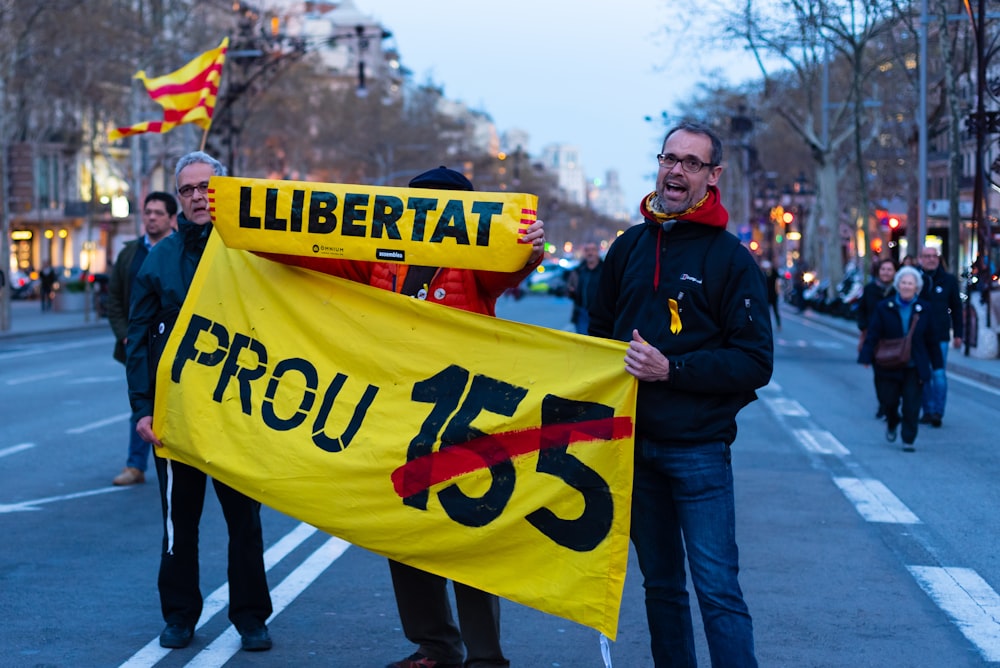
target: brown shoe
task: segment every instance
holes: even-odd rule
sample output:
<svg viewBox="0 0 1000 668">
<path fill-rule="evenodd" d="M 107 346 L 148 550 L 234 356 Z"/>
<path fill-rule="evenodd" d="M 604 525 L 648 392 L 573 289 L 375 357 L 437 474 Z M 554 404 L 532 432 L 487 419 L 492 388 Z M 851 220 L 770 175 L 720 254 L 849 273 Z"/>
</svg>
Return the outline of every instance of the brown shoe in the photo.
<svg viewBox="0 0 1000 668">
<path fill-rule="evenodd" d="M 143 472 L 136 468 L 132 467 L 126 467 L 122 472 L 113 479 L 113 485 L 120 486 L 126 486 L 145 482 L 145 477 Z"/>
</svg>

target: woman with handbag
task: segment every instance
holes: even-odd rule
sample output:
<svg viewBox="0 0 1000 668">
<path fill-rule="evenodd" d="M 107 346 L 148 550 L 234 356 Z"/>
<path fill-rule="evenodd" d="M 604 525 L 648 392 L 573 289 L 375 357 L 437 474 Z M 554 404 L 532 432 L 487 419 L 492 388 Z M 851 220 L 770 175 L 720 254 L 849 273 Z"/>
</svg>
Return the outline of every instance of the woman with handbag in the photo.
<svg viewBox="0 0 1000 668">
<path fill-rule="evenodd" d="M 863 293 L 858 303 L 856 312 L 859 335 L 857 350 L 860 352 L 864 342 L 869 323 L 879 302 L 895 295 L 894 280 L 897 269 L 895 261 L 889 257 L 877 260 L 875 269 L 876 275 L 864 288 Z M 885 414 L 879 401 L 876 415 L 876 419 L 885 419 Z M 876 398 L 878 397 L 876 389 Z"/>
<path fill-rule="evenodd" d="M 941 369 L 944 361 L 931 329 L 929 305 L 917 296 L 922 288 L 923 280 L 920 272 L 911 267 L 902 267 L 896 274 L 893 281 L 896 294 L 879 302 L 872 314 L 857 361 L 865 366 L 874 365 L 875 384 L 879 401 L 886 418 L 886 440 L 895 442 L 900 424 L 904 451 L 914 452 L 913 444 L 917 434 L 923 384 L 930 381 L 931 369 Z"/>
</svg>

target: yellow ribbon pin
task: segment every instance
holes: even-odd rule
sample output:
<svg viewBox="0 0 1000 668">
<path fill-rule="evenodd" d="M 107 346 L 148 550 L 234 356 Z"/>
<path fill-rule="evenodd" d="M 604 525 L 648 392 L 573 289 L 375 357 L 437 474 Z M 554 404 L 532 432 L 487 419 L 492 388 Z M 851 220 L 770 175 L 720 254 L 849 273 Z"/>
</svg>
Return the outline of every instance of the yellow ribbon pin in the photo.
<svg viewBox="0 0 1000 668">
<path fill-rule="evenodd" d="M 670 298 L 668 301 L 668 305 L 670 312 L 671 319 L 670 328 L 671 333 L 676 334 L 680 333 L 682 326 L 677 299 Z"/>
</svg>

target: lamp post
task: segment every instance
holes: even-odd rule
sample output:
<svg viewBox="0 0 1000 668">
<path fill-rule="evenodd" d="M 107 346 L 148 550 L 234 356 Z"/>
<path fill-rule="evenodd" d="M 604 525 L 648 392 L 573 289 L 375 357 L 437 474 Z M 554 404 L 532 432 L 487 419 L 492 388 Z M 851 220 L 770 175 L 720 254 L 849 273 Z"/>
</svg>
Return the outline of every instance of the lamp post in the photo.
<svg viewBox="0 0 1000 668">
<path fill-rule="evenodd" d="M 331 47 L 336 45 L 337 41 L 342 39 L 353 40 L 356 45 L 357 73 L 356 95 L 360 98 L 367 97 L 368 91 L 365 55 L 371 45 L 372 40 L 382 41 L 392 37 L 392 33 L 378 26 L 357 24 L 350 28 L 346 28 L 335 34 L 330 40 Z"/>
</svg>

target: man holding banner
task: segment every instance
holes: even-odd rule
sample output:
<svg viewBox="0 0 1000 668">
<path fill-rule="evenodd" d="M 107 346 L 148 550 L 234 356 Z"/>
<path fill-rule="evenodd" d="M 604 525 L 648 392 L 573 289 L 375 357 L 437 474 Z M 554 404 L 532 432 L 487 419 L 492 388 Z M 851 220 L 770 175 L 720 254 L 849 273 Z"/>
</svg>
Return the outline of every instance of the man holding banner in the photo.
<svg viewBox="0 0 1000 668">
<path fill-rule="evenodd" d="M 666 135 L 654 192 L 640 203 L 645 222 L 628 230 L 613 243 L 606 257 L 600 287 L 590 312 L 589 334 L 628 342 L 625 370 L 640 381 L 638 389 L 631 535 L 643 575 L 654 665 L 697 667 L 685 572 L 685 552 L 700 607 L 713 667 L 740 668 L 756 666 L 751 619 L 739 585 L 730 445 L 735 440 L 737 411 L 755 398 L 755 390 L 769 382 L 773 364 L 773 345 L 764 278 L 749 252 L 725 229 L 729 215 L 722 205 L 717 185 L 722 169 L 722 142 L 708 127 L 684 122 Z"/>
<path fill-rule="evenodd" d="M 226 174 L 225 166 L 201 151 L 182 156 L 176 167 L 176 184 L 183 214 L 178 217 L 178 232 L 157 244 L 145 259 L 133 286 L 127 340 L 127 373 L 130 399 L 138 435 L 158 448 L 163 445 L 152 427 L 157 364 L 169 334 L 190 287 L 213 227 L 207 194 L 209 178 Z M 200 469 L 155 455 L 164 519 L 164 535 L 158 582 L 162 612 L 166 625 L 160 636 L 161 647 L 182 648 L 190 644 L 203 607 L 203 598 L 199 587 L 198 532 L 204 501 L 207 476 Z M 271 649 L 272 642 L 265 622 L 273 610 L 264 566 L 260 503 L 213 478 L 213 484 L 229 529 L 228 573 L 230 598 L 229 617 L 241 636 L 242 648 L 251 652 Z"/>
<path fill-rule="evenodd" d="M 387 668 L 478 668 L 510 666 L 500 647 L 499 600 L 497 596 L 458 582 L 454 582 L 458 624 L 453 619 L 445 578 L 390 559 L 389 566 L 404 635 L 419 648 L 407 658 L 389 664 Z M 472 312 L 493 316 L 497 299 L 509 288 L 515 286 L 540 263 L 544 250 L 543 221 L 536 220 L 524 229 L 519 242 L 532 245 L 532 251 L 525 265 L 520 271 L 509 273 L 376 262 L 350 261 L 299 256 L 263 254 L 274 260 L 319 271 L 402 294 Z M 463 174 L 442 166 L 419 175 L 410 180 L 409 187 L 441 190 L 474 191 L 474 186 Z"/>
</svg>

